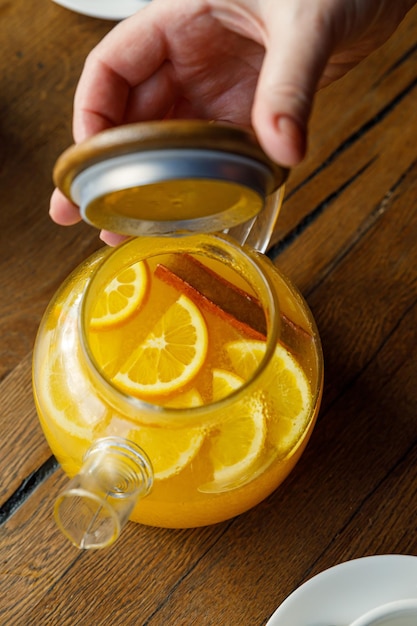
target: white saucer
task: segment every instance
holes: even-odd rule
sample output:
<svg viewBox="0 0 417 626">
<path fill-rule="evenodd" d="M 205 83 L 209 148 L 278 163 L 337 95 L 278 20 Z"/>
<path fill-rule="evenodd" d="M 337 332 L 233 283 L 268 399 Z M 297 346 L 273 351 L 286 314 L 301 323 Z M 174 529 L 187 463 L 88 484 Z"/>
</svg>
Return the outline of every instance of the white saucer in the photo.
<svg viewBox="0 0 417 626">
<path fill-rule="evenodd" d="M 408 598 L 417 598 L 417 557 L 405 555 L 380 555 L 365 557 L 343 563 L 324 571 L 304 583 L 283 602 L 268 621 L 266 626 L 331 626 L 348 624 L 362 614 L 382 604 Z"/>
<path fill-rule="evenodd" d="M 52 0 L 56 3 L 66 8 L 85 15 L 98 18 L 112 20 L 123 20 L 148 4 L 150 0 Z"/>
</svg>

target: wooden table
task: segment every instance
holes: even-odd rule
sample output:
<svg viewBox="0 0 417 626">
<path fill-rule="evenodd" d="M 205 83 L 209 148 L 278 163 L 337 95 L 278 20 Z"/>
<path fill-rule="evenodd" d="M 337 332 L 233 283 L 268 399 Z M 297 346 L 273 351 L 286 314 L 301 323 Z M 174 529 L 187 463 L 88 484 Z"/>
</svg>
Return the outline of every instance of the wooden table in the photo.
<svg viewBox="0 0 417 626">
<path fill-rule="evenodd" d="M 95 232 L 84 224 L 65 229 L 52 224 L 47 214 L 53 162 L 70 141 L 72 96 L 86 54 L 114 24 L 71 13 L 47 0 L 2 2 L 1 8 L 0 182 L 1 293 L 0 306 L 0 470 L 0 625 L 41 625 L 264 625 L 275 609 L 295 588 L 322 570 L 351 558 L 382 553 L 417 554 L 417 10 L 411 13 L 393 38 L 358 68 L 319 95 L 314 113 L 308 159 L 292 173 L 272 251 L 273 260 L 298 284 L 314 312 L 323 339 L 326 379 L 321 413 L 308 448 L 293 473 L 277 491 L 255 509 L 231 521 L 207 528 L 173 531 L 129 524 L 118 544 L 102 552 L 78 551 L 61 536 L 52 519 L 52 504 L 65 479 L 52 457 L 39 427 L 31 393 L 31 352 L 36 330 L 48 300 L 69 271 L 101 244 Z"/>
</svg>

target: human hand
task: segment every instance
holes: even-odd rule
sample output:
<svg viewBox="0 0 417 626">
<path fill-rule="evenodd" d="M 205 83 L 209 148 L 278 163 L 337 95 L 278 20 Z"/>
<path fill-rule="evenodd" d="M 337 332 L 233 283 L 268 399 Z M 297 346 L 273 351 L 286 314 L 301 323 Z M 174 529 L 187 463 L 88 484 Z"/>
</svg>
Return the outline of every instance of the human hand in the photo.
<svg viewBox="0 0 417 626">
<path fill-rule="evenodd" d="M 127 123 L 172 117 L 220 120 L 253 127 L 262 146 L 272 159 L 286 166 L 294 166 L 304 157 L 307 143 L 307 128 L 315 91 L 340 77 L 388 39 L 416 0 L 291 0 L 152 0 L 149 6 L 118 25 L 96 46 L 87 58 L 75 95 L 73 126 L 74 140 L 78 142 L 104 129 Z M 56 222 L 66 225 L 80 220 L 78 211 L 57 189 L 52 196 L 50 214 Z M 118 237 L 105 232 L 102 237 L 108 244 L 117 243 Z"/>
</svg>

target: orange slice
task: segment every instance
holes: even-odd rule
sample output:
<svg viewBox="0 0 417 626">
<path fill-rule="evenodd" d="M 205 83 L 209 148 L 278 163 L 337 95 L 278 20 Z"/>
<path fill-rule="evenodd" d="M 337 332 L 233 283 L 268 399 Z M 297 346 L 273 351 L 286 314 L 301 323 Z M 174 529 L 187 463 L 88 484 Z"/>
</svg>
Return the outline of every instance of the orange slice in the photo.
<svg viewBox="0 0 417 626">
<path fill-rule="evenodd" d="M 171 305 L 146 338 L 134 351 L 113 379 L 116 384 L 129 393 L 144 398 L 163 396 L 171 393 L 192 381 L 201 369 L 206 357 L 208 345 L 208 334 L 205 320 L 196 305 L 187 296 L 181 295 L 175 303 Z"/>
<path fill-rule="evenodd" d="M 196 428 L 188 428 L 178 429 L 143 427 L 138 426 L 128 434 L 128 439 L 132 440 L 145 450 L 151 461 L 155 480 L 164 480 L 177 474 L 189 464 L 199 451 L 205 437 L 205 433 L 202 429 Z"/>
<path fill-rule="evenodd" d="M 149 282 L 147 265 L 144 261 L 140 261 L 125 269 L 118 275 L 112 279 L 102 292 L 97 300 L 92 312 L 91 325 L 92 329 L 99 329 L 108 328 L 120 324 L 133 314 L 137 308 L 141 305 L 147 292 Z"/>
<path fill-rule="evenodd" d="M 272 401 L 275 417 L 270 422 L 270 439 L 281 453 L 288 453 L 300 438 L 305 429 L 311 414 L 312 404 L 311 390 L 307 377 L 298 362 L 284 346 L 278 344 L 275 350 L 272 363 L 274 374 L 274 383 L 267 391 Z M 253 372 L 259 364 L 266 350 L 266 344 L 261 341 L 236 341 L 228 344 L 226 348 L 235 370 L 243 379 L 247 379 Z"/>
</svg>

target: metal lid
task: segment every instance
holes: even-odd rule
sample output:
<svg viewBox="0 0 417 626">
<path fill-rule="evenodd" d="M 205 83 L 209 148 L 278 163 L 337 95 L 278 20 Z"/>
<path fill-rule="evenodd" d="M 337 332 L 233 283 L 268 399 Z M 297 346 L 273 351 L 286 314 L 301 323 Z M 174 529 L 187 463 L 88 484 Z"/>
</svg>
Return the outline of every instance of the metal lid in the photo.
<svg viewBox="0 0 417 626">
<path fill-rule="evenodd" d="M 128 235 L 137 235 L 186 231 L 214 232 L 232 227 L 253 217 L 262 210 L 266 197 L 280 187 L 288 176 L 288 171 L 270 160 L 260 147 L 250 130 L 224 123 L 183 120 L 168 120 L 127 125 L 104 131 L 79 144 L 72 146 L 59 157 L 54 169 L 54 182 L 69 199 L 79 206 L 83 219 L 96 227 Z"/>
</svg>

